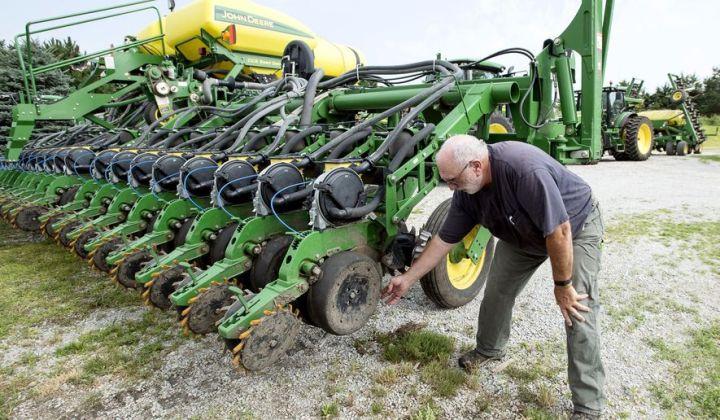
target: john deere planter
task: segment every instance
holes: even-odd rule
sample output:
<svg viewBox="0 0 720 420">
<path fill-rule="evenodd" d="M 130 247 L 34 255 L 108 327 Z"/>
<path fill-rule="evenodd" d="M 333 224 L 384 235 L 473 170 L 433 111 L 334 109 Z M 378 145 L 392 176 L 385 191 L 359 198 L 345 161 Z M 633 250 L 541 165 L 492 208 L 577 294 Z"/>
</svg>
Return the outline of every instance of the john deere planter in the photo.
<svg viewBox="0 0 720 420">
<path fill-rule="evenodd" d="M 446 218 L 449 202 L 439 205 L 419 233 L 405 224 L 412 210 L 440 183 L 433 158 L 443 141 L 452 135 L 470 133 L 491 143 L 510 140 L 532 143 L 563 163 L 596 163 L 606 149 L 601 138 L 602 70 L 605 62 L 613 1 L 585 0 L 565 32 L 545 42 L 537 55 L 524 48 L 507 48 L 477 60 L 434 59 L 393 66 L 364 66 L 358 53 L 347 47 L 335 48 L 295 21 L 249 2 L 202 0 L 163 17 L 143 31 L 133 53 L 160 62 L 140 65 L 146 81 L 136 92 L 143 99 L 125 104 L 128 121 L 101 128 L 85 124 L 27 144 L 16 141 L 0 172 L 0 211 L 21 228 L 43 231 L 124 286 L 139 291 L 147 303 L 161 309 L 175 308 L 185 333 L 220 334 L 236 365 L 253 371 L 273 366 L 291 347 L 304 322 L 336 335 L 351 334 L 364 326 L 378 305 L 383 275 L 405 271 Z M 490 232 L 478 225 L 422 282 L 423 290 L 438 307 L 455 308 L 472 301 L 482 288 L 495 250 Z M 528 59 L 527 74 L 505 74 L 503 66 L 491 61 L 512 53 Z M 173 95 L 159 101 L 154 77 L 159 75 Z M 643 137 L 641 125 L 624 127 L 625 136 Z M 583 99 L 578 108 L 572 91 L 577 80 Z M 76 116 L 92 121 L 99 107 Z M 159 110 L 153 118 L 142 118 L 148 109 Z"/>
</svg>

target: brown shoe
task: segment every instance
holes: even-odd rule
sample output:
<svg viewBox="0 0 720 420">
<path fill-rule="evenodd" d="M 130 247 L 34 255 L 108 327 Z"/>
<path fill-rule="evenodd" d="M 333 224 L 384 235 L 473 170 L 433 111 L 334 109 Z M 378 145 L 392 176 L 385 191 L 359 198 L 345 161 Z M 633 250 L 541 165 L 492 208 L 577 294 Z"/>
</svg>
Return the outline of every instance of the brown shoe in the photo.
<svg viewBox="0 0 720 420">
<path fill-rule="evenodd" d="M 499 360 L 502 356 L 489 357 L 482 354 L 473 349 L 465 353 L 459 357 L 458 362 L 459 366 L 465 370 L 469 372 L 478 368 L 492 360 Z"/>
</svg>

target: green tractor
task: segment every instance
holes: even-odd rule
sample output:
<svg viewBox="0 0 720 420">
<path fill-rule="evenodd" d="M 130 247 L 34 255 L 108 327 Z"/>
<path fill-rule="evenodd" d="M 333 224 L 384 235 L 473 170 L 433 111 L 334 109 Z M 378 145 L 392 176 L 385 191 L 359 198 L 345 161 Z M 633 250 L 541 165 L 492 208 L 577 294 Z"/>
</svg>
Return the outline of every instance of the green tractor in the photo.
<svg viewBox="0 0 720 420">
<path fill-rule="evenodd" d="M 654 147 L 654 135 L 652 121 L 639 113 L 637 108 L 643 104 L 643 100 L 639 98 L 639 93 L 642 87 L 643 82 L 637 83 L 633 78 L 628 86 L 612 86 L 604 87 L 601 100 L 603 115 L 602 119 L 603 127 L 602 133 L 604 149 L 608 151 L 616 160 L 625 161 L 643 161 L 649 158 Z"/>
</svg>

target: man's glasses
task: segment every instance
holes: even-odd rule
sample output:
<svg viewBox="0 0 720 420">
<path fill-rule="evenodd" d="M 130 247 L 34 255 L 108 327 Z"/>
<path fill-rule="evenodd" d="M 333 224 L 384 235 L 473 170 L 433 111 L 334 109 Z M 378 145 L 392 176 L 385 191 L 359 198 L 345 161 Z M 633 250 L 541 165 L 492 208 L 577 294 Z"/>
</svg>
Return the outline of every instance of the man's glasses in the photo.
<svg viewBox="0 0 720 420">
<path fill-rule="evenodd" d="M 469 161 L 461 170 L 457 175 L 449 179 L 444 179 L 447 184 L 455 186 L 455 187 L 459 187 L 459 185 L 457 181 L 461 176 L 465 170 L 466 170 L 470 163 Z"/>
</svg>

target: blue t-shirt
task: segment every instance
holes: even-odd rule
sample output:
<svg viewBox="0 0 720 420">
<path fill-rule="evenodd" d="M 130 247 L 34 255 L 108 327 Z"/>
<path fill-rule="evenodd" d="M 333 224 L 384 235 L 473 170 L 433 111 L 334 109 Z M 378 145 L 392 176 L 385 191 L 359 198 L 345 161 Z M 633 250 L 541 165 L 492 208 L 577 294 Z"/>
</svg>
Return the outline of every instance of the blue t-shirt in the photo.
<svg viewBox="0 0 720 420">
<path fill-rule="evenodd" d="M 439 233 L 441 240 L 450 243 L 457 243 L 478 224 L 484 226 L 496 237 L 532 254 L 547 255 L 545 238 L 561 224 L 569 220 L 575 238 L 592 209 L 592 190 L 586 182 L 537 147 L 518 141 L 506 141 L 488 146 L 491 175 L 491 183 L 473 195 L 455 190 L 447 217 Z"/>
</svg>

